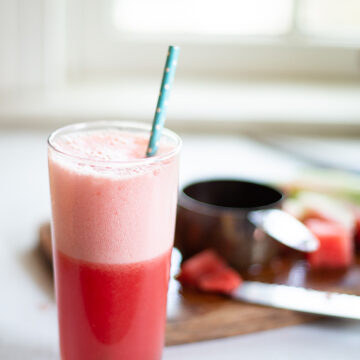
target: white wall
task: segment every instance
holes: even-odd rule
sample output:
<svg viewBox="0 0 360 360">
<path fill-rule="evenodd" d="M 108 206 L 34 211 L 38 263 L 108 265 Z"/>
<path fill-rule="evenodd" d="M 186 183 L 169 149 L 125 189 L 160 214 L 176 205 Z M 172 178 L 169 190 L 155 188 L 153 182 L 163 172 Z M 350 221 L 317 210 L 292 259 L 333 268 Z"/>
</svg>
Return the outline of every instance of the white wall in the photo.
<svg viewBox="0 0 360 360">
<path fill-rule="evenodd" d="M 10 95 L 28 90 L 41 90 L 60 81 L 64 78 L 65 61 L 64 52 L 64 0 L 0 0 L 0 90 L 2 94 Z"/>
</svg>

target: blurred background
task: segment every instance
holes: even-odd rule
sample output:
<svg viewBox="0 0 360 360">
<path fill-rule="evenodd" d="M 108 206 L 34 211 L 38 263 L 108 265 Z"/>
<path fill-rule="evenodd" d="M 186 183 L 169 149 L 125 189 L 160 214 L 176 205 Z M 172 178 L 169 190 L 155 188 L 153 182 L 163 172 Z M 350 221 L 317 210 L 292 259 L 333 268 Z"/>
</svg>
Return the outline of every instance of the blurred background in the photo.
<svg viewBox="0 0 360 360">
<path fill-rule="evenodd" d="M 70 122 L 97 119 L 124 118 L 134 120 L 151 121 L 156 100 L 167 44 L 172 43 L 180 45 L 182 49 L 167 125 L 176 130 L 218 131 L 277 132 L 298 133 L 359 134 L 360 114 L 360 3 L 356 0 L 226 0 L 220 1 L 198 0 L 194 1 L 156 0 L 0 0 L 0 125 L 33 127 L 46 126 L 52 128 Z"/>
<path fill-rule="evenodd" d="M 317 188 L 321 190 L 328 181 L 334 179 L 340 192 L 349 191 L 357 200 L 360 193 L 360 181 L 356 175 L 349 180 L 348 173 L 360 173 L 360 0 L 355 0 L 76 0 L 0 0 L 0 286 L 1 290 L 0 310 L 0 358 L 6 360 L 26 360 L 58 359 L 57 328 L 52 278 L 37 252 L 39 226 L 50 219 L 50 211 L 46 156 L 46 139 L 50 131 L 73 122 L 106 119 L 121 119 L 152 122 L 168 44 L 182 46 L 166 122 L 166 126 L 179 133 L 184 141 L 182 157 L 180 184 L 206 177 L 248 178 L 275 184 L 285 183 L 312 167 L 345 170 L 339 176 L 330 171 L 315 179 Z M 240 344 L 243 357 L 263 359 L 264 354 L 273 359 L 306 358 L 352 359 L 358 356 L 359 325 L 337 322 L 323 323 L 285 328 L 282 333 L 274 330 L 250 336 L 181 348 L 173 347 L 165 349 L 165 359 L 202 359 L 237 358 Z"/>
</svg>

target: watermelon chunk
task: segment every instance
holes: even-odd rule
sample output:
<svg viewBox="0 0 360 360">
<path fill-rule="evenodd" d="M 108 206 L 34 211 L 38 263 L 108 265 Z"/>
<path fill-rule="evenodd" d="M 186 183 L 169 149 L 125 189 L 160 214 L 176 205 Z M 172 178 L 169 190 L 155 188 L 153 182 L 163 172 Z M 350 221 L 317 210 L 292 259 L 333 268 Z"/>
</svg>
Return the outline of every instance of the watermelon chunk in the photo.
<svg viewBox="0 0 360 360">
<path fill-rule="evenodd" d="M 205 274 L 215 272 L 227 266 L 225 262 L 212 250 L 205 250 L 188 259 L 182 263 L 181 267 L 181 271 L 177 277 L 180 282 L 185 285 L 196 286 L 199 278 Z"/>
<path fill-rule="evenodd" d="M 320 219 L 310 219 L 305 221 L 305 224 L 309 229 L 317 238 L 319 241 L 320 245 L 319 249 L 314 252 L 308 254 L 308 261 L 311 267 L 315 269 L 325 268 L 329 269 L 334 268 L 346 268 L 352 264 L 354 255 L 353 252 L 352 232 L 341 224 Z"/>
<path fill-rule="evenodd" d="M 230 293 L 239 286 L 243 282 L 239 275 L 236 271 L 229 267 L 223 267 L 215 272 L 211 272 L 200 277 L 198 283 L 198 288 L 205 292 L 211 292 Z"/>
<path fill-rule="evenodd" d="M 181 271 L 177 278 L 181 282 L 183 286 L 187 286 L 208 292 L 218 292 L 228 294 L 242 283 L 242 280 L 239 274 L 227 265 L 225 261 L 213 250 L 205 250 L 184 261 L 181 267 Z"/>
</svg>

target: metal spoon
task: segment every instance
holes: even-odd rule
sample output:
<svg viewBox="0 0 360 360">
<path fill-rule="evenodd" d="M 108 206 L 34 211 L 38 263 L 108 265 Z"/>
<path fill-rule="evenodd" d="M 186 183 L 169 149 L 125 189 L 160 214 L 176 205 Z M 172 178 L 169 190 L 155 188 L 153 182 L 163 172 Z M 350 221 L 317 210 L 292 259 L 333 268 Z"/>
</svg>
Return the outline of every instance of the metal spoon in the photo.
<svg viewBox="0 0 360 360">
<path fill-rule="evenodd" d="M 318 249 L 319 245 L 319 242 L 315 236 L 311 233 L 307 227 L 295 218 L 282 210 L 276 209 L 268 209 L 264 210 L 258 210 L 250 212 L 248 216 L 249 221 L 257 227 L 263 230 L 267 234 L 284 245 L 303 252 L 312 252 Z"/>
</svg>

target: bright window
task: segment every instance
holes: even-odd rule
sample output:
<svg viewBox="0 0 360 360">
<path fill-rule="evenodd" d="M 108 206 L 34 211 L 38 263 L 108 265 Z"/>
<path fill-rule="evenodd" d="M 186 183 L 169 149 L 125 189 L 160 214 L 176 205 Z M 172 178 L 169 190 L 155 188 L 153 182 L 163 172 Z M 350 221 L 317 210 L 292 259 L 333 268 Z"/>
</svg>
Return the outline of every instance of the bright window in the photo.
<svg viewBox="0 0 360 360">
<path fill-rule="evenodd" d="M 358 48 L 360 44 L 360 0 L 354 0 L 164 0 L 68 0 L 68 56 L 71 76 L 80 78 L 101 77 L 113 78 L 125 74 L 134 74 L 140 76 L 153 73 L 159 69 L 159 60 L 169 42 L 182 46 L 181 72 L 190 76 L 195 74 L 229 76 L 247 75 L 266 76 L 289 76 L 326 77 L 331 76 L 353 78 L 359 75 L 359 61 Z"/>
<path fill-rule="evenodd" d="M 353 39 L 360 36 L 360 0 L 354 0 L 226 0 L 155 0 L 151 1 L 135 0 L 115 0 L 113 8 L 114 23 L 118 31 L 136 34 L 143 33 L 159 34 L 165 32 L 171 34 L 192 34 L 215 35 L 265 36 L 282 35 L 296 32 L 299 34 L 318 35 L 336 38 L 343 37 Z"/>
<path fill-rule="evenodd" d="M 160 33 L 164 32 L 182 34 L 231 35 L 277 35 L 287 32 L 291 25 L 291 16 L 293 4 L 292 0 L 221 0 L 183 0 L 179 1 L 169 0 L 155 0 L 151 1 L 133 0 L 116 0 L 114 8 L 114 15 L 115 25 L 119 31 L 138 33 Z"/>
<path fill-rule="evenodd" d="M 359 41 L 360 37 L 360 0 L 303 0 L 297 16 L 298 18 L 299 30 L 307 34 L 331 38 L 355 40 Z"/>
</svg>

